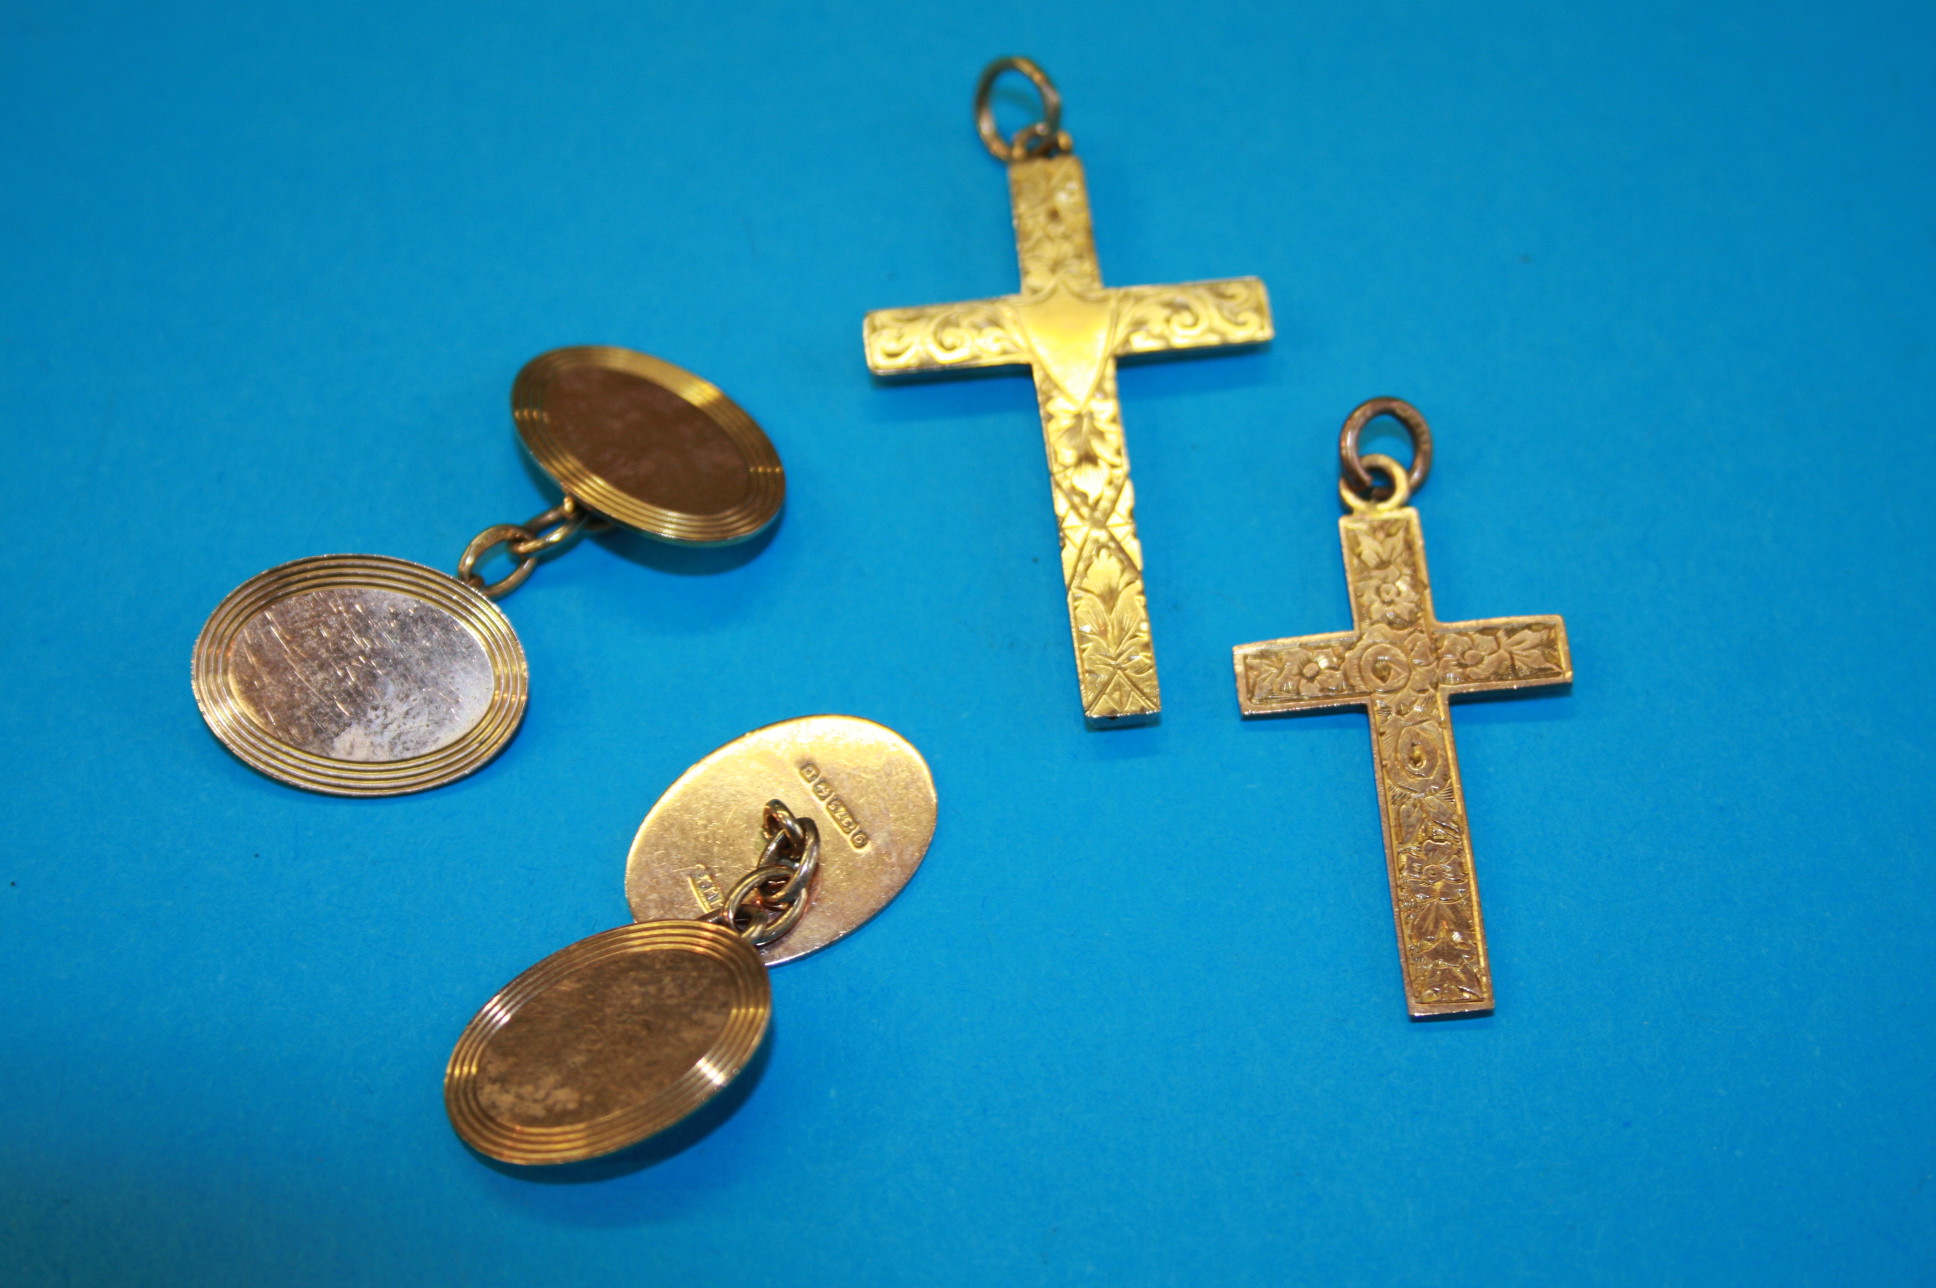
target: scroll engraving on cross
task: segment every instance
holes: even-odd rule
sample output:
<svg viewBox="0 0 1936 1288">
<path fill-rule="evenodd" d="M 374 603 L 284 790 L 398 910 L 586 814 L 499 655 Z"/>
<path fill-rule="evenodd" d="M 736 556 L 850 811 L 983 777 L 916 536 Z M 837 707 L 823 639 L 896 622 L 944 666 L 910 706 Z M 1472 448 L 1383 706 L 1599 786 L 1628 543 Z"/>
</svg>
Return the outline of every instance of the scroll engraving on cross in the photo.
<svg viewBox="0 0 1936 1288">
<path fill-rule="evenodd" d="M 1368 709 L 1393 907 L 1409 1013 L 1415 1018 L 1492 1010 L 1494 998 L 1448 700 L 1461 694 L 1571 683 L 1572 670 L 1564 622 L 1559 616 L 1524 616 L 1441 624 L 1434 615 L 1418 512 L 1402 503 L 1409 491 L 1401 474 L 1396 498 L 1366 504 L 1339 521 L 1354 624 L 1352 631 L 1265 641 L 1234 648 L 1234 668 L 1243 716 L 1357 706 Z M 1382 457 L 1366 457 L 1365 464 L 1391 464 Z"/>
<path fill-rule="evenodd" d="M 865 318 L 864 337 L 869 369 L 877 375 L 931 373 L 1025 364 L 1033 371 L 1044 432 L 1084 714 L 1094 723 L 1150 718 L 1160 711 L 1159 689 L 1143 582 L 1143 558 L 1133 518 L 1134 495 L 1117 396 L 1116 361 L 1119 357 L 1262 343 L 1273 335 L 1264 283 L 1253 277 L 1160 286 L 1105 288 L 1101 281 L 1082 166 L 1073 155 L 1022 156 L 1007 165 L 1022 284 L 1017 295 L 962 303 L 875 311 Z"/>
</svg>

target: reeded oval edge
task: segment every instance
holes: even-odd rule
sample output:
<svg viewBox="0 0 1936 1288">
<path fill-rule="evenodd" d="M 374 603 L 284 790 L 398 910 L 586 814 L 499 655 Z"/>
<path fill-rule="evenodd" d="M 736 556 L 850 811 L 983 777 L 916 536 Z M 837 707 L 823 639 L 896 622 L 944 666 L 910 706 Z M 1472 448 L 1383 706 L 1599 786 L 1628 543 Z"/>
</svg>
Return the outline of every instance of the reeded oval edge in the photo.
<svg viewBox="0 0 1936 1288">
<path fill-rule="evenodd" d="M 758 956 L 742 937 L 712 923 L 696 921 L 654 921 L 629 924 L 577 941 L 527 969 L 485 1003 L 464 1030 L 454 1048 L 445 1075 L 445 1105 L 454 1129 L 468 1145 L 491 1158 L 516 1165 L 541 1166 L 587 1161 L 635 1145 L 679 1123 L 729 1085 L 753 1057 L 765 1035 L 771 1012 L 770 982 Z M 477 1093 L 477 1071 L 486 1046 L 526 1003 L 580 971 L 618 956 L 657 951 L 700 952 L 729 967 L 737 996 L 713 1045 L 684 1076 L 651 1098 L 587 1123 L 555 1128 L 537 1128 L 504 1123 L 486 1111 Z"/>
<path fill-rule="evenodd" d="M 483 767 L 507 745 L 521 723 L 528 696 L 528 666 L 520 644 L 508 620 L 490 600 L 454 578 L 420 564 L 382 555 L 316 555 L 273 567 L 241 584 L 220 602 L 198 636 L 193 652 L 191 681 L 198 708 L 218 739 L 249 766 L 288 785 L 326 794 L 355 797 L 405 794 L 446 784 Z M 388 762 L 351 762 L 308 752 L 275 738 L 253 719 L 231 685 L 230 645 L 244 624 L 267 607 L 297 594 L 335 587 L 380 589 L 407 595 L 450 613 L 482 643 L 494 674 L 493 694 L 482 718 L 451 744 L 420 756 Z"/>
<path fill-rule="evenodd" d="M 520 438 L 532 458 L 568 493 L 602 515 L 652 537 L 680 544 L 729 545 L 753 538 L 776 518 L 784 501 L 785 476 L 777 451 L 760 426 L 719 388 L 695 374 L 653 356 L 619 346 L 581 345 L 548 350 L 527 362 L 514 380 L 511 396 L 513 416 Z M 624 490 L 589 469 L 554 435 L 543 405 L 552 380 L 562 371 L 589 366 L 619 371 L 655 383 L 691 405 L 716 424 L 739 451 L 748 469 L 749 485 L 745 499 L 730 509 L 703 516 L 656 506 Z"/>
</svg>

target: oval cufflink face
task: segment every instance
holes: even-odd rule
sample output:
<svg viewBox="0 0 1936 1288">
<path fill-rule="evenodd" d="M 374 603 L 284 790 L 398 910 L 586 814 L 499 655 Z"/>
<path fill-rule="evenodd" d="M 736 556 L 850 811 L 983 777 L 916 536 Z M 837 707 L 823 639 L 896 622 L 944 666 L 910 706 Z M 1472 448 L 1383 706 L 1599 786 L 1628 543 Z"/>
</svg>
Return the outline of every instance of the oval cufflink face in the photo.
<svg viewBox="0 0 1936 1288">
<path fill-rule="evenodd" d="M 199 708 L 216 736 L 247 764 L 286 783 L 324 793 L 351 796 L 401 794 L 442 785 L 481 768 L 507 744 L 520 725 L 528 694 L 528 670 L 520 644 L 507 619 L 487 598 L 453 578 L 419 564 L 380 556 L 326 555 L 299 560 L 267 570 L 233 590 L 210 616 L 195 645 L 191 680 Z"/>
<path fill-rule="evenodd" d="M 609 519 L 662 540 L 688 544 L 728 544 L 754 537 L 776 517 L 784 499 L 785 474 L 773 445 L 755 421 L 717 387 L 694 374 L 649 355 L 614 346 L 574 346 L 541 353 L 521 370 L 512 387 L 513 416 L 525 448 L 567 493 Z"/>
<path fill-rule="evenodd" d="M 626 894 L 635 919 L 708 917 L 720 911 L 732 886 L 759 863 L 763 812 L 768 800 L 778 800 L 797 816 L 814 820 L 820 835 L 818 868 L 804 913 L 788 933 L 757 950 L 770 967 L 832 944 L 869 920 L 900 892 L 921 862 L 934 832 L 937 808 L 933 779 L 925 761 L 910 743 L 882 725 L 855 717 L 822 715 L 785 721 L 753 731 L 713 752 L 682 775 L 662 796 L 641 824 L 627 860 Z"/>
<path fill-rule="evenodd" d="M 469 1145 L 493 1159 L 521 1165 L 561 1164 L 591 1159 L 634 1145 L 678 1123 L 730 1084 L 756 1052 L 769 1024 L 771 1000 L 766 970 L 743 937 L 715 925 L 692 920 L 632 924 L 583 939 L 536 964 L 491 998 L 466 1027 L 447 1066 L 444 1101 L 454 1128 Z"/>
</svg>

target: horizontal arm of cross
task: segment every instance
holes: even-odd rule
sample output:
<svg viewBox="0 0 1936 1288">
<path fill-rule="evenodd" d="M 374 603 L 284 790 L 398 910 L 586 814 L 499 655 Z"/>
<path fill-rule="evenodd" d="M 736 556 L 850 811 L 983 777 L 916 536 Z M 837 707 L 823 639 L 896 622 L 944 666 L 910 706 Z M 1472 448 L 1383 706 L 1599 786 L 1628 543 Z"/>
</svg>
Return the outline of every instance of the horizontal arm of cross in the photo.
<svg viewBox="0 0 1936 1288">
<path fill-rule="evenodd" d="M 1238 646 L 1233 657 L 1242 715 L 1254 715 L 1366 705 L 1381 695 L 1436 688 L 1450 695 L 1571 683 L 1572 669 L 1563 619 L 1557 616 L 1527 616 L 1431 625 L 1430 630 L 1355 632 L 1288 638 Z"/>
<path fill-rule="evenodd" d="M 1031 349 L 1011 313 L 1006 297 L 958 303 L 871 311 L 864 319 L 864 341 L 869 370 L 877 376 L 1022 364 L 1030 362 Z"/>
<path fill-rule="evenodd" d="M 1259 277 L 1245 277 L 1170 285 L 1114 288 L 1109 292 L 1114 298 L 1113 353 L 1124 356 L 1223 346 L 1257 344 L 1270 340 L 1274 334 L 1266 288 Z"/>
<path fill-rule="evenodd" d="M 1471 693 L 1571 683 L 1573 674 L 1564 622 L 1560 616 L 1540 615 L 1436 624 L 1434 637 L 1439 686 L 1449 693 Z"/>
<path fill-rule="evenodd" d="M 1272 640 L 1235 647 L 1233 655 L 1241 714 L 1251 715 L 1365 705 L 1372 699 L 1373 690 L 1347 678 L 1345 663 L 1359 637 L 1354 631 L 1331 634 Z"/>
</svg>

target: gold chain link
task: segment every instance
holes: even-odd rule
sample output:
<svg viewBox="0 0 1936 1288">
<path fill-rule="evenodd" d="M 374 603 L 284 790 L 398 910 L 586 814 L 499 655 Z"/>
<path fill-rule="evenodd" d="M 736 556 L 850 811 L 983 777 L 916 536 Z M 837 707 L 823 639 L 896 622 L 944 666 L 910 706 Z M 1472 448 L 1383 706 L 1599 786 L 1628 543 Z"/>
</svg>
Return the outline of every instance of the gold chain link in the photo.
<svg viewBox="0 0 1936 1288">
<path fill-rule="evenodd" d="M 494 601 L 505 596 L 524 584 L 541 558 L 558 551 L 583 532 L 598 532 L 610 527 L 609 521 L 586 510 L 574 497 L 566 495 L 560 504 L 521 524 L 501 524 L 488 527 L 471 540 L 459 560 L 456 578 Z M 478 564 L 499 544 L 519 563 L 506 577 L 488 584 L 475 570 Z"/>
<path fill-rule="evenodd" d="M 722 907 L 710 919 L 743 936 L 756 947 L 775 941 L 792 929 L 807 908 L 820 852 L 816 823 L 794 815 L 784 803 L 773 799 L 764 808 L 762 827 L 765 843 L 758 863 L 735 884 Z"/>
</svg>

